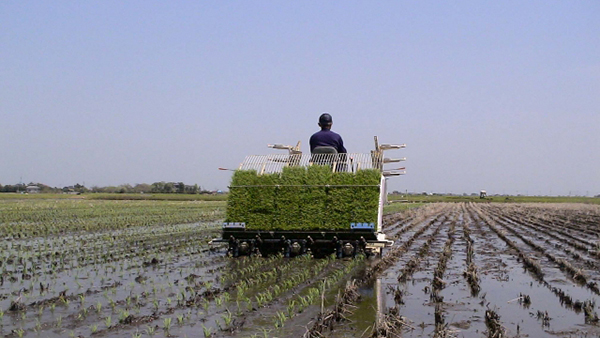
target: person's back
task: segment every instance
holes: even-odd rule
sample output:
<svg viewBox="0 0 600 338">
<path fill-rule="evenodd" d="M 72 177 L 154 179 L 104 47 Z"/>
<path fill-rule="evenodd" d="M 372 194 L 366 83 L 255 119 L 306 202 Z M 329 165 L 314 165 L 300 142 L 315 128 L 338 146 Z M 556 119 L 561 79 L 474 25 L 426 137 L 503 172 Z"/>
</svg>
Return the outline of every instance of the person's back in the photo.
<svg viewBox="0 0 600 338">
<path fill-rule="evenodd" d="M 315 148 L 320 147 L 331 147 L 335 149 L 339 153 L 345 153 L 347 152 L 343 144 L 343 141 L 340 135 L 332 131 L 331 132 L 332 120 L 331 114 L 324 113 L 320 116 L 318 125 L 321 127 L 321 130 L 312 135 L 309 142 L 311 151 L 311 153 L 315 153 Z"/>
</svg>

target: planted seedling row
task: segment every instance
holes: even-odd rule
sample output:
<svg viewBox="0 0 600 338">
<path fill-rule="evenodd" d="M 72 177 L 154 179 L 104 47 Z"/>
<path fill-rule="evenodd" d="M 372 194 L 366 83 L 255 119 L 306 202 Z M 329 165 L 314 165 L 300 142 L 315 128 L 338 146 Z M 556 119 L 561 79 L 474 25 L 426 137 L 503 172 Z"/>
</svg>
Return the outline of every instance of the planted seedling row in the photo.
<svg viewBox="0 0 600 338">
<path fill-rule="evenodd" d="M 274 312 L 271 309 L 272 304 L 282 302 L 291 295 L 296 294 L 321 279 L 327 279 L 330 274 L 336 274 L 344 265 L 333 257 L 327 259 L 319 260 L 315 263 L 310 257 L 307 256 L 294 259 L 298 264 L 295 272 L 282 276 L 286 279 L 274 284 L 265 284 L 255 289 L 245 289 L 241 294 L 238 286 L 251 284 L 251 281 L 247 280 L 243 283 L 236 286 L 236 301 L 237 309 L 235 313 L 239 320 L 234 326 L 227 326 L 226 323 L 221 323 L 218 318 L 206 318 L 206 327 L 210 332 L 210 336 L 216 335 L 217 336 L 223 335 L 228 336 L 234 331 L 240 329 L 248 323 L 255 315 L 260 313 L 261 317 L 266 313 Z M 273 325 L 277 325 L 281 326 L 285 320 L 282 316 L 283 312 L 278 312 L 273 319 Z"/>
<path fill-rule="evenodd" d="M 311 306 L 320 303 L 321 309 L 319 316 L 323 316 L 326 310 L 327 300 L 335 296 L 335 291 L 339 289 L 340 284 L 344 281 L 351 282 L 347 279 L 354 275 L 355 270 L 363 265 L 364 255 L 359 255 L 354 259 L 346 262 L 340 268 L 327 272 L 327 276 L 319 276 L 313 279 L 312 282 L 304 286 L 302 292 L 296 292 L 285 302 L 286 306 L 285 310 L 277 311 L 271 318 L 274 328 L 278 334 L 284 334 L 285 330 L 281 330 L 286 326 L 293 326 L 295 317 L 302 313 Z M 336 308 L 338 299 L 335 299 L 333 307 Z M 288 325 L 285 324 L 289 321 L 293 322 Z"/>
<path fill-rule="evenodd" d="M 93 293 L 102 287 L 107 282 L 114 280 L 122 282 L 133 289 L 135 285 L 146 282 L 147 277 L 143 276 L 148 270 L 152 275 L 152 270 L 157 269 L 154 267 L 148 267 L 146 268 L 141 268 L 136 271 L 131 271 L 127 273 L 119 273 L 118 270 L 111 274 L 113 276 L 108 275 L 100 276 L 97 270 L 95 274 L 89 275 L 79 275 L 82 283 L 77 282 L 77 275 L 74 276 L 76 282 L 80 286 L 76 287 L 72 282 L 71 284 L 75 290 L 89 290 L 80 292 L 85 293 Z M 20 289 L 19 294 L 23 293 L 25 300 L 30 301 L 35 300 L 34 304 L 42 302 L 56 290 L 54 294 L 57 295 L 60 289 L 62 294 L 70 288 L 68 287 L 57 285 L 55 281 L 51 284 L 46 285 L 40 282 L 39 291 L 39 295 L 33 293 L 32 287 L 34 287 L 33 280 L 29 289 Z M 205 270 L 202 264 L 201 265 L 202 260 L 198 260 L 194 265 Z M 83 281 L 89 281 L 90 284 L 83 285 Z M 217 261 L 221 259 L 217 257 Z M 100 280 L 99 284 L 96 283 Z M 210 261 L 204 261 L 208 263 Z M 69 276 L 61 275 L 65 277 Z"/>
<path fill-rule="evenodd" d="M 213 202 L 169 202 L 141 201 L 127 203 L 123 201 L 58 201 L 55 208 L 35 210 L 35 204 L 29 203 L 22 208 L 5 208 L 0 214 L 0 236 L 8 240 L 44 236 L 60 236 L 66 233 L 83 233 L 91 231 L 116 230 L 124 228 L 162 224 L 175 224 L 192 223 L 200 219 L 209 220 L 219 220 L 223 215 L 223 209 L 221 204 Z M 62 210 L 64 203 L 81 204 L 82 208 Z"/>
<path fill-rule="evenodd" d="M 116 269 L 106 269 L 110 264 L 95 264 L 87 269 L 82 269 L 78 267 L 71 269 L 64 264 L 61 269 L 58 264 L 51 266 L 47 268 L 50 273 L 45 274 L 41 273 L 29 274 L 30 278 L 25 276 L 25 270 L 19 271 L 23 276 L 21 280 L 17 277 L 11 279 L 10 274 L 16 271 L 10 271 L 5 264 L 3 280 L 5 288 L 10 286 L 10 282 L 15 283 L 19 282 L 22 285 L 26 277 L 30 286 L 37 286 L 38 282 L 44 286 L 49 283 L 56 284 L 56 278 L 60 278 L 67 281 L 73 281 L 73 276 L 70 277 L 63 272 L 73 270 L 74 279 L 77 281 L 79 275 L 82 281 L 90 278 L 93 272 L 94 277 L 98 277 L 98 273 L 102 268 L 106 280 L 110 278 L 107 271 Z M 162 256 L 163 257 L 174 257 L 183 254 L 189 256 L 197 256 L 196 254 L 200 253 L 205 254 L 207 249 L 202 249 L 192 241 L 184 245 L 173 246 L 172 254 L 163 252 L 154 254 L 149 251 L 145 252 L 139 257 L 121 257 L 121 261 L 127 260 L 127 265 L 116 261 L 111 264 L 116 264 L 122 268 L 125 266 L 129 269 L 135 268 L 139 269 L 143 267 L 152 265 L 152 257 Z M 55 273 L 54 269 L 61 270 L 62 274 Z M 28 265 L 34 266 L 34 263 L 29 263 Z M 33 291 L 29 287 L 25 290 Z M 44 291 L 41 286 L 39 291 Z M 136 263 L 136 258 L 139 261 Z"/>
<path fill-rule="evenodd" d="M 54 307 L 57 301 L 60 307 L 63 311 L 55 320 L 65 326 L 81 324 L 83 322 L 92 320 L 97 311 L 99 316 L 102 309 L 112 309 L 104 319 L 108 318 L 112 315 L 115 319 L 117 312 L 121 322 L 125 320 L 124 318 L 130 315 L 122 315 L 129 312 L 138 314 L 149 300 L 145 300 L 152 294 L 156 303 L 156 290 L 166 288 L 166 286 L 159 286 L 153 284 L 154 293 L 144 291 L 140 294 L 127 296 L 125 299 L 115 300 L 113 295 L 116 290 L 116 286 L 111 289 L 112 291 L 110 296 L 105 290 L 103 293 L 110 303 L 103 305 L 99 300 L 95 302 L 93 300 L 88 304 L 94 304 L 86 308 L 85 305 L 85 295 L 79 295 L 79 299 L 73 295 L 62 295 L 51 304 L 48 302 L 42 303 L 37 305 L 40 310 L 38 315 L 42 315 L 43 306 L 47 306 L 54 314 Z M 63 316 L 65 307 L 74 309 L 75 313 Z M 177 294 L 177 298 L 173 297 L 173 304 L 176 299 L 179 303 L 183 298 L 180 298 Z M 86 296 L 91 297 L 96 293 L 86 293 Z M 97 329 L 99 326 L 96 324 L 91 324 Z M 161 313 L 156 306 L 155 312 Z M 173 283 L 170 283 L 169 288 L 173 288 Z M 184 286 L 179 286 L 181 292 Z M 165 302 L 171 306 L 170 302 Z M 73 304 L 72 308 L 69 304 Z M 91 311 L 92 307 L 95 311 Z"/>
<path fill-rule="evenodd" d="M 80 250 L 68 252 L 60 252 L 51 247 L 49 251 L 41 253 L 32 253 L 25 250 L 20 250 L 13 254 L 9 250 L 5 255 L 4 260 L 0 261 L 0 270 L 4 271 L 3 276 L 8 279 L 13 274 L 18 274 L 22 275 L 23 279 L 28 279 L 27 275 L 55 275 L 66 270 L 75 269 L 92 264 L 104 264 L 125 259 L 130 260 L 139 257 L 147 257 L 153 253 L 149 250 L 135 250 L 133 254 L 131 253 L 132 249 L 127 249 L 127 254 L 122 247 L 132 247 L 123 244 L 120 249 L 122 254 L 115 253 L 108 251 L 104 254 L 105 258 L 100 262 L 90 262 L 84 258 L 88 255 L 88 250 Z M 182 240 L 186 237 L 180 237 L 175 241 L 171 240 L 171 244 L 165 237 L 165 242 L 156 248 L 168 247 L 172 251 L 178 251 L 184 249 L 189 251 L 191 247 L 199 248 L 200 241 L 196 242 L 197 238 L 202 238 L 204 237 L 191 236 L 188 231 L 187 236 L 187 241 Z M 72 243 L 70 247 L 78 247 L 77 243 Z M 199 229 L 195 232 L 202 232 L 205 230 Z M 89 264 L 80 264 L 87 261 Z"/>
<path fill-rule="evenodd" d="M 258 306 L 264 307 L 273 302 L 285 292 L 288 286 L 297 287 L 307 276 L 306 271 L 318 271 L 335 260 L 322 260 L 317 264 L 311 264 L 309 259 L 300 258 L 296 259 L 300 265 L 295 267 L 300 270 L 295 274 L 290 276 L 290 283 L 272 284 L 265 290 L 266 284 L 254 291 L 247 289 L 241 294 L 236 294 L 242 284 L 231 284 L 219 290 L 212 288 L 212 295 L 205 292 L 201 294 L 188 292 L 185 302 L 178 301 L 176 306 L 162 311 L 154 312 L 159 318 L 155 316 L 135 316 L 132 321 L 132 326 L 142 320 L 153 320 L 143 323 L 150 327 L 160 326 L 160 322 L 167 316 L 179 322 L 179 318 L 183 315 L 186 323 L 202 321 L 205 334 L 210 336 L 235 329 L 241 323 L 232 321 L 232 315 L 241 316 L 258 308 Z M 191 320 L 187 319 L 187 311 L 192 310 Z M 188 329 L 184 327 L 177 328 L 178 332 L 184 332 Z M 253 284 L 250 280 L 244 280 L 243 285 Z M 305 268 L 301 268 L 304 264 Z"/>
</svg>

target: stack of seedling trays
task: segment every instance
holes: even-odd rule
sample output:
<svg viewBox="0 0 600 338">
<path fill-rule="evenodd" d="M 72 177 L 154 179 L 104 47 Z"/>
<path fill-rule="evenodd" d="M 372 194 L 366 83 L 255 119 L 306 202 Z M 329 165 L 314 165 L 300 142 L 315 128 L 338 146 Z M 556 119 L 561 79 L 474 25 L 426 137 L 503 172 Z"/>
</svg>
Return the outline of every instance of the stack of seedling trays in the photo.
<svg viewBox="0 0 600 338">
<path fill-rule="evenodd" d="M 243 222 L 246 230 L 299 232 L 308 231 L 341 231 L 350 230 L 350 223 L 377 223 L 380 190 L 381 171 L 373 169 L 365 169 L 354 172 L 333 172 L 330 166 L 313 165 L 308 167 L 300 166 L 285 166 L 280 173 L 271 173 L 259 175 L 255 170 L 238 170 L 233 174 L 227 205 L 226 222 Z"/>
</svg>

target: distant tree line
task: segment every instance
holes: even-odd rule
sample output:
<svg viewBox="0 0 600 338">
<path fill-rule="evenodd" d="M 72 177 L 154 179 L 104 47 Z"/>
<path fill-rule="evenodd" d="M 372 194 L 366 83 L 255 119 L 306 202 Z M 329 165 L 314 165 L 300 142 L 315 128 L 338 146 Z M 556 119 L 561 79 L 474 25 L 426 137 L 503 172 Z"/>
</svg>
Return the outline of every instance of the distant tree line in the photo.
<svg viewBox="0 0 600 338">
<path fill-rule="evenodd" d="M 0 184 L 0 193 L 4 192 L 9 193 L 24 193 L 28 191 L 27 187 L 37 187 L 40 189 L 35 192 L 46 193 L 168 193 L 191 194 L 202 194 L 211 193 L 211 191 L 204 190 L 197 184 L 191 185 L 187 185 L 182 182 L 168 182 L 162 181 L 149 184 L 143 183 L 134 185 L 126 184 L 115 186 L 108 186 L 104 187 L 94 186 L 88 188 L 83 185 L 78 183 L 72 186 L 66 186 L 62 188 L 52 187 L 39 183 L 33 183 L 25 184 L 21 183 L 13 185 L 4 185 Z"/>
<path fill-rule="evenodd" d="M 27 186 L 33 185 L 33 182 L 29 185 L 21 183 L 18 184 L 12 185 L 4 185 L 0 184 L 0 193 L 4 192 L 9 193 L 27 192 L 26 191 Z M 48 193 L 58 193 L 63 192 L 61 188 L 46 186 L 48 185 L 38 183 L 34 185 L 36 186 L 40 189 L 39 192 Z"/>
</svg>

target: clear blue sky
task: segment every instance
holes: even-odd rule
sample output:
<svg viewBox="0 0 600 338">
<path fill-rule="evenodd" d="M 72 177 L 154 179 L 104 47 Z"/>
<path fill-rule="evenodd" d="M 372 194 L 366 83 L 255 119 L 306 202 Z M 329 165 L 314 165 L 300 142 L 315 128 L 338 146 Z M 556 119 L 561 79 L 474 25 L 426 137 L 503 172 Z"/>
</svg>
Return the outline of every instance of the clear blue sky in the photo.
<svg viewBox="0 0 600 338">
<path fill-rule="evenodd" d="M 350 152 L 368 152 L 377 134 L 383 142 L 407 143 L 408 148 L 393 155 L 407 157 L 407 175 L 390 181 L 392 190 L 468 193 L 485 189 L 490 193 L 567 194 L 600 195 L 600 1 L 538 1 L 377 1 L 166 1 L 1 1 L 0 8 L 0 184 L 39 182 L 58 187 L 84 182 L 87 187 L 178 180 L 210 189 L 226 189 L 231 173 L 218 171 L 217 167 L 236 167 L 246 155 L 267 153 L 266 143 L 294 143 L 301 140 L 305 149 L 321 112 L 330 112 L 334 119 L 333 129 L 341 134 Z"/>
</svg>

